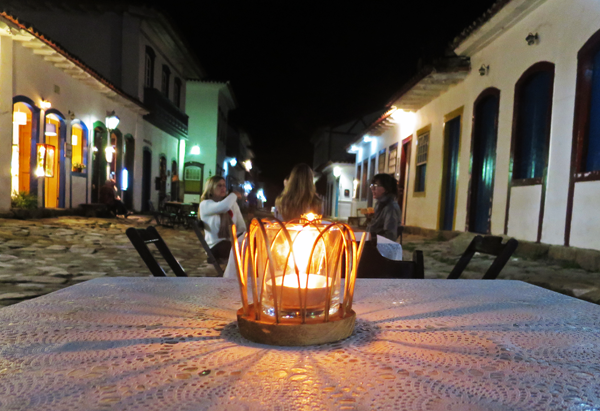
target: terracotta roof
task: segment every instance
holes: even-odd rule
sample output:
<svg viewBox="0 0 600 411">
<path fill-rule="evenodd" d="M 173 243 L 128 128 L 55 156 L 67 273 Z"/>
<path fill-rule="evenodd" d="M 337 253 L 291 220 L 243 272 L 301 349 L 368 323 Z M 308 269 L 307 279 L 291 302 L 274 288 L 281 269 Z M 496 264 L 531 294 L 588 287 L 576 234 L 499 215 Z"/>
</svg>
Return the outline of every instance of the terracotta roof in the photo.
<svg viewBox="0 0 600 411">
<path fill-rule="evenodd" d="M 117 95 L 140 108 L 144 113 L 148 113 L 147 108 L 137 99 L 131 96 L 113 84 L 85 63 L 78 57 L 70 53 L 65 49 L 59 43 L 54 41 L 44 34 L 39 31 L 29 23 L 22 21 L 17 17 L 5 11 L 0 11 L 0 16 L 11 23 L 6 29 L 10 31 L 12 35 L 22 41 L 26 41 L 29 46 L 32 39 L 27 37 L 31 36 L 38 40 L 41 44 L 32 43 L 31 46 L 40 46 L 30 48 L 48 48 L 53 50 L 62 56 L 78 69 L 86 73 L 94 80 L 99 83 L 108 90 L 98 90 L 106 94 L 109 98 Z M 74 68 L 65 67 L 61 67 L 67 72 Z M 79 73 L 67 73 L 75 76 Z"/>
<path fill-rule="evenodd" d="M 494 16 L 505 6 L 513 0 L 497 0 L 487 11 L 469 26 L 462 31 L 451 43 L 451 48 L 454 49 L 456 48 L 467 38 L 475 31 L 485 24 L 487 22 Z"/>
</svg>

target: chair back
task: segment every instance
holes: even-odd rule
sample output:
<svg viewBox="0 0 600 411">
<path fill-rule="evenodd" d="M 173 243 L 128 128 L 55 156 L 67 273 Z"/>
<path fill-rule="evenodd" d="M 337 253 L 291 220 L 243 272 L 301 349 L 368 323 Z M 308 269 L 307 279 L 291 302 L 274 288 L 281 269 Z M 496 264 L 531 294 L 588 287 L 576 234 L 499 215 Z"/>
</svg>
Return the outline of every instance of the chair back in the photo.
<svg viewBox="0 0 600 411">
<path fill-rule="evenodd" d="M 506 243 L 502 244 L 502 237 L 496 236 L 485 236 L 477 235 L 471 242 L 457 263 L 448 277 L 448 279 L 458 279 L 476 252 L 496 256 L 496 258 L 486 272 L 482 279 L 495 279 L 500 273 L 502 269 L 506 264 L 518 246 L 518 241 L 513 238 L 509 239 Z"/>
<path fill-rule="evenodd" d="M 207 254 L 208 258 L 208 262 L 213 264 L 214 267 L 217 272 L 218 276 L 223 277 L 224 273 L 218 262 L 214 256 L 212 252 L 205 239 L 204 232 L 205 227 L 203 221 L 197 219 L 191 224 L 204 250 Z"/>
<path fill-rule="evenodd" d="M 154 244 L 177 277 L 187 277 L 187 275 L 179 263 L 174 257 L 155 227 L 150 226 L 146 229 L 138 229 L 131 227 L 126 230 L 126 234 L 144 262 L 148 267 L 153 275 L 159 277 L 165 277 L 166 273 L 157 261 L 148 247 L 148 244 Z"/>
<path fill-rule="evenodd" d="M 358 267 L 357 278 L 395 278 L 424 279 L 424 263 L 422 251 L 416 249 L 413 253 L 413 261 L 401 261 L 388 259 L 380 254 L 374 241 L 366 241 L 364 247 Z"/>
</svg>

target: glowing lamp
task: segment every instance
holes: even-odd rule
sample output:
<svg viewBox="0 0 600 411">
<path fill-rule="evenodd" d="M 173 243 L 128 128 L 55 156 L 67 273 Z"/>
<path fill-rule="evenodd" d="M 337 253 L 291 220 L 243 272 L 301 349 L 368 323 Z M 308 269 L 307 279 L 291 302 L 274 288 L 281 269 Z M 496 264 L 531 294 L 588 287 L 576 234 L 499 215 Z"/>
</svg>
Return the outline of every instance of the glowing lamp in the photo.
<svg viewBox="0 0 600 411">
<path fill-rule="evenodd" d="M 242 163 L 247 172 L 250 172 L 252 169 L 252 164 L 251 160 L 247 160 Z"/>
<path fill-rule="evenodd" d="M 57 134 L 56 125 L 52 123 L 47 123 L 46 126 L 45 135 L 50 136 L 56 136 Z"/>
<path fill-rule="evenodd" d="M 13 112 L 13 124 L 18 125 L 26 125 L 27 123 L 27 115 L 25 112 L 15 111 L 17 112 Z"/>
<path fill-rule="evenodd" d="M 237 164 L 237 159 L 235 158 L 233 158 L 229 160 L 229 164 L 233 167 L 235 167 Z"/>
<path fill-rule="evenodd" d="M 40 103 L 40 107 L 44 110 L 50 109 L 52 105 L 51 104 L 49 101 L 43 100 Z"/>
<path fill-rule="evenodd" d="M 78 145 L 78 136 L 74 134 L 72 136 L 72 140 L 71 144 L 74 146 Z"/>
<path fill-rule="evenodd" d="M 353 231 L 348 225 L 340 223 L 322 223 L 320 214 L 304 214 L 300 219 L 284 223 L 278 220 L 253 219 L 240 246 L 235 240 L 233 246 L 243 306 L 237 312 L 239 332 L 247 339 L 264 344 L 294 346 L 328 343 L 346 338 L 352 334 L 355 322 L 355 315 L 352 306 L 357 267 L 366 236 L 361 239 L 361 243 L 357 246 Z M 248 299 L 248 281 L 251 289 L 252 303 Z M 235 224 L 232 228 L 233 239 L 237 237 Z M 342 271 L 346 272 L 346 279 L 342 281 Z"/>
<path fill-rule="evenodd" d="M 192 155 L 200 155 L 200 147 L 197 145 L 196 145 L 192 147 L 190 153 Z"/>
<path fill-rule="evenodd" d="M 366 143 L 368 143 L 372 141 L 373 139 L 374 138 L 368 135 L 366 135 L 363 137 L 363 141 Z"/>
<path fill-rule="evenodd" d="M 114 110 L 110 115 L 106 117 L 106 127 L 111 130 L 115 130 L 118 126 L 120 119 L 116 116 Z"/>
<path fill-rule="evenodd" d="M 339 177 L 341 176 L 342 172 L 341 168 L 339 166 L 335 166 L 337 167 L 334 167 L 333 172 L 334 177 L 338 178 Z"/>
<path fill-rule="evenodd" d="M 105 155 L 107 163 L 112 163 L 113 159 L 113 156 L 116 151 L 114 146 L 107 146 L 105 149 Z"/>
</svg>

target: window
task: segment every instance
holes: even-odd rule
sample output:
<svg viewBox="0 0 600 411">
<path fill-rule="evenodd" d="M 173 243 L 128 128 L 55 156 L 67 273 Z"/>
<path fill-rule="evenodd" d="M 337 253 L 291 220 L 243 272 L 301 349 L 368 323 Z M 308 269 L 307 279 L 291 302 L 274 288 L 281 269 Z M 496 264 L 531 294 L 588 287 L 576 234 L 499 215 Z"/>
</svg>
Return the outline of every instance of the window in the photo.
<svg viewBox="0 0 600 411">
<path fill-rule="evenodd" d="M 360 199 L 360 188 L 359 184 L 355 184 L 355 189 L 354 198 L 356 199 Z M 358 164 L 357 167 L 356 178 L 356 182 L 359 182 L 361 179 L 361 164 Z"/>
<path fill-rule="evenodd" d="M 144 84 L 144 86 L 149 88 L 153 87 L 154 83 L 154 70 L 155 54 L 154 50 L 150 47 L 146 45 L 145 61 Z"/>
<path fill-rule="evenodd" d="M 540 183 L 547 164 L 550 129 L 550 121 L 552 105 L 552 93 L 554 73 L 554 64 L 543 62 L 534 65 L 523 74 L 517 83 L 515 89 L 515 118 L 513 126 L 513 159 L 512 180 L 527 180 L 522 183 Z"/>
<path fill-rule="evenodd" d="M 395 176 L 396 171 L 397 157 L 397 151 L 398 145 L 397 143 L 389 147 L 388 168 L 388 174 Z"/>
<path fill-rule="evenodd" d="M 386 149 L 382 149 L 379 153 L 378 164 L 378 173 L 385 173 L 385 165 L 386 153 Z"/>
<path fill-rule="evenodd" d="M 415 192 L 425 192 L 425 186 L 426 170 L 428 157 L 429 131 L 425 131 L 417 137 L 417 148 L 416 161 Z"/>
<path fill-rule="evenodd" d="M 578 53 L 578 67 L 575 111 L 574 148 L 576 152 L 574 168 L 576 181 L 600 179 L 600 30 L 588 40 Z"/>
<path fill-rule="evenodd" d="M 174 83 L 174 97 L 173 95 L 175 105 L 179 108 L 181 108 L 181 88 L 182 84 L 180 79 L 179 78 L 175 78 Z"/>
<path fill-rule="evenodd" d="M 167 65 L 163 65 L 162 70 L 162 77 L 161 90 L 163 94 L 167 97 L 169 97 L 169 90 L 170 76 L 171 72 Z"/>
</svg>

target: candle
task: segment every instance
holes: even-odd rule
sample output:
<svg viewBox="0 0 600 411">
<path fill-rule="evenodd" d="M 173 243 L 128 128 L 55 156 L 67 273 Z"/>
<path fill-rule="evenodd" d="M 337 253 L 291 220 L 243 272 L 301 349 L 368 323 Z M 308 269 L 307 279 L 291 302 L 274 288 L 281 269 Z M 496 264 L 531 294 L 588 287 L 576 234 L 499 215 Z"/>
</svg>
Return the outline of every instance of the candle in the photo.
<svg viewBox="0 0 600 411">
<path fill-rule="evenodd" d="M 301 302 L 303 302 L 306 289 L 306 308 L 324 307 L 327 296 L 327 277 L 322 275 L 301 273 L 299 275 L 293 274 L 286 274 L 284 277 L 280 276 L 276 277 L 275 282 L 277 291 L 276 295 L 278 299 L 282 292 L 281 300 L 283 309 L 299 310 L 302 306 Z M 266 282 L 267 291 L 272 297 L 272 282 L 269 278 Z M 283 290 L 279 289 L 283 281 Z M 302 300 L 299 300 L 299 294 L 301 295 Z M 308 279 L 308 288 L 307 285 L 307 277 Z M 300 294 L 298 290 L 300 287 Z"/>
</svg>

